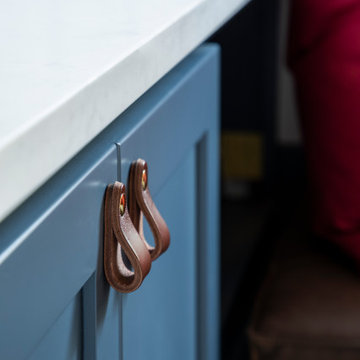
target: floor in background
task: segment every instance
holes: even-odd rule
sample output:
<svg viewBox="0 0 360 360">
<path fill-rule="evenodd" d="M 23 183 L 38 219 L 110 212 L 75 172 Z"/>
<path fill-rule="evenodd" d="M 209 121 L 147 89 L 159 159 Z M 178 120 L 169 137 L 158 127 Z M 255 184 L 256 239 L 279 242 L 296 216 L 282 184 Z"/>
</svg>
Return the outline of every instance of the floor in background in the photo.
<svg viewBox="0 0 360 360">
<path fill-rule="evenodd" d="M 222 346 L 222 360 L 249 360 L 246 331 L 255 296 L 266 271 L 267 265 L 270 258 L 274 241 L 281 236 L 284 226 L 298 209 L 303 197 L 304 192 L 298 190 L 301 186 L 294 185 L 286 188 L 276 189 L 266 194 L 260 193 L 240 200 L 222 199 L 222 208 L 221 276 Z"/>
</svg>

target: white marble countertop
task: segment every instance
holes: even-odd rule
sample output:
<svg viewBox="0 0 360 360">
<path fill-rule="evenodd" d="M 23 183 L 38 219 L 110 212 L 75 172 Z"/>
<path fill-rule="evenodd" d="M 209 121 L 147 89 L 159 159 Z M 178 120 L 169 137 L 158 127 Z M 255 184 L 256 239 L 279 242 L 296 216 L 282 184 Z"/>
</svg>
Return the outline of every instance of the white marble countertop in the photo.
<svg viewBox="0 0 360 360">
<path fill-rule="evenodd" d="M 0 221 L 4 218 L 59 169 L 114 119 L 190 52 L 246 4 L 248 0 L 53 0 L 3 0 L 1 4 L 0 21 L 0 175 Z"/>
</svg>

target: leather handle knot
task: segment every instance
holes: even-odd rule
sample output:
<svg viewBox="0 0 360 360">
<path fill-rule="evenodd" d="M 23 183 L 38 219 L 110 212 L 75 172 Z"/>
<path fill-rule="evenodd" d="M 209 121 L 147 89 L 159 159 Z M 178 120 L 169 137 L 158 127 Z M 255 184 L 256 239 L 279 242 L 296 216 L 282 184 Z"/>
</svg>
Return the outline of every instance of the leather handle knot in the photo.
<svg viewBox="0 0 360 360">
<path fill-rule="evenodd" d="M 157 259 L 160 255 L 166 251 L 170 243 L 170 235 L 168 227 L 154 203 L 150 194 L 148 184 L 148 167 L 146 161 L 139 159 L 131 164 L 129 179 L 129 211 L 132 222 L 140 235 L 150 254 L 152 260 Z M 143 228 L 143 215 L 144 215 L 149 224 L 151 230 L 155 241 L 155 246 L 150 246 L 145 239 Z"/>
<path fill-rule="evenodd" d="M 151 258 L 148 249 L 131 221 L 127 208 L 126 203 L 125 185 L 119 182 L 107 186 L 105 198 L 104 259 L 104 269 L 107 280 L 114 289 L 120 292 L 128 293 L 134 291 L 139 287 L 150 270 L 151 266 Z M 125 264 L 123 253 L 126 255 L 131 265 L 132 269 Z"/>
</svg>

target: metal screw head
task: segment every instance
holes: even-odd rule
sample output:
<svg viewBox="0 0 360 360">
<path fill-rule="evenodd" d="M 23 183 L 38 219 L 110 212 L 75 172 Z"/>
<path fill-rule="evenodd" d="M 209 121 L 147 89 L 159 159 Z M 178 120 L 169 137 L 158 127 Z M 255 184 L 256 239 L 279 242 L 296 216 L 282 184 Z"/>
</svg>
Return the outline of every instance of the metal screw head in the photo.
<svg viewBox="0 0 360 360">
<path fill-rule="evenodd" d="M 120 197 L 119 207 L 120 215 L 123 216 L 125 212 L 126 201 L 126 197 L 124 193 L 122 193 Z"/>
<path fill-rule="evenodd" d="M 144 169 L 142 172 L 142 186 L 143 190 L 145 190 L 147 186 L 147 171 Z"/>
</svg>

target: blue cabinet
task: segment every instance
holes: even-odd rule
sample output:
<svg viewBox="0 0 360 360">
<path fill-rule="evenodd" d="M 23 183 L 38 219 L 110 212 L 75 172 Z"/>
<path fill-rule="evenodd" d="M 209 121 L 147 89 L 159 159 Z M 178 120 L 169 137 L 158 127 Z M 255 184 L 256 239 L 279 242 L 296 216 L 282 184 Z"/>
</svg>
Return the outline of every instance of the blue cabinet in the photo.
<svg viewBox="0 0 360 360">
<path fill-rule="evenodd" d="M 112 359 L 137 360 L 218 359 L 218 219 L 218 121 L 219 51 L 216 45 L 206 45 L 197 49 L 100 134 L 79 154 L 0 225 L 0 359 L 18 359 Z M 103 205 L 106 185 L 117 180 L 127 183 L 130 163 L 138 158 L 144 158 L 149 164 L 149 187 L 155 202 L 167 223 L 171 233 L 171 245 L 167 252 L 154 262 L 150 272 L 139 289 L 131 294 L 118 294 L 107 284 L 103 271 Z M 147 240 L 152 238 L 149 229 L 145 226 Z"/>
</svg>

